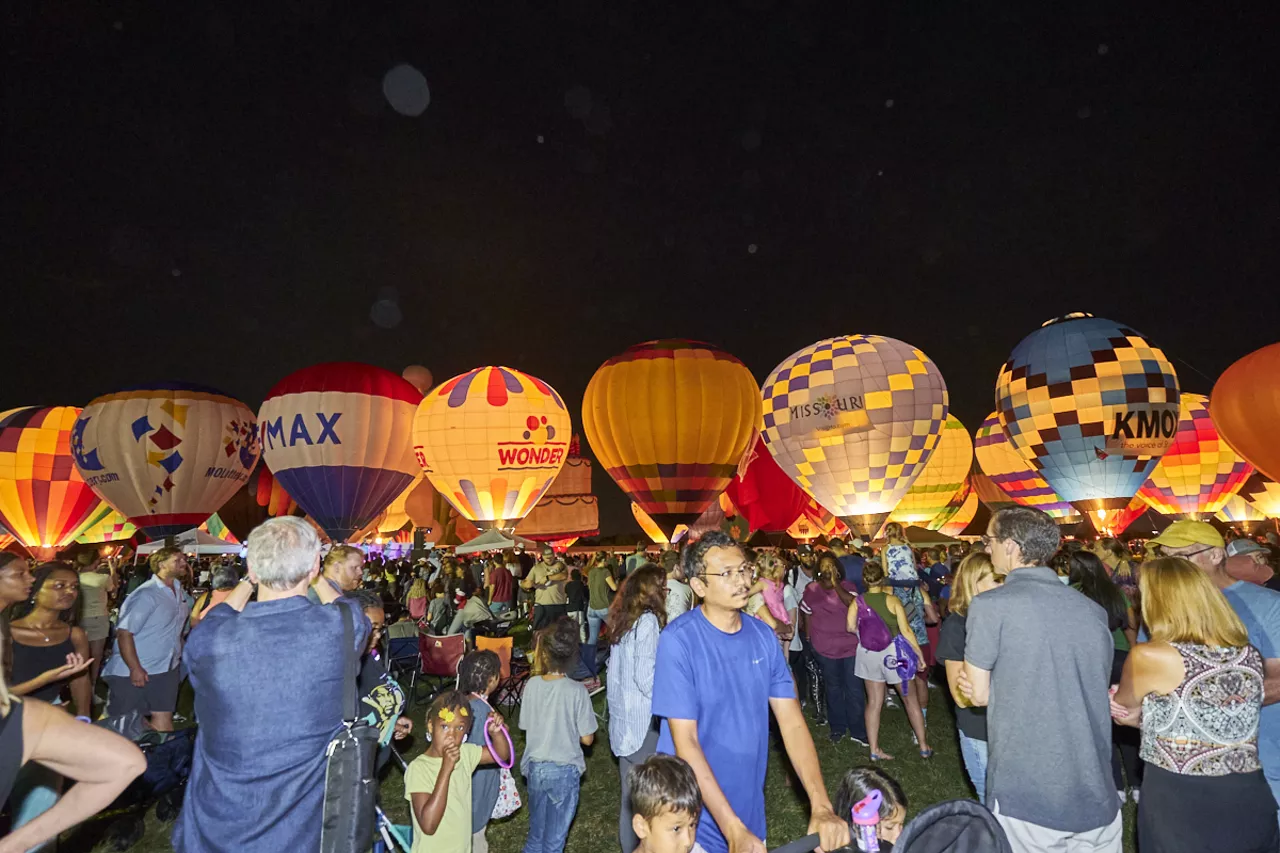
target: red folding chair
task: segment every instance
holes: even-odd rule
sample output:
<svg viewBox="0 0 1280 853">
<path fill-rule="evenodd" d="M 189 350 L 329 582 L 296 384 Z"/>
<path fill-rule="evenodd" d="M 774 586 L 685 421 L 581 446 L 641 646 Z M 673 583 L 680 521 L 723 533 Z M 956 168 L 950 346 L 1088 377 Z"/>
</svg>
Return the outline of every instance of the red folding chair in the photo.
<svg viewBox="0 0 1280 853">
<path fill-rule="evenodd" d="M 465 635 L 461 633 L 449 635 L 423 635 L 419 636 L 420 678 L 417 686 L 428 685 L 428 694 L 423 698 L 415 691 L 415 701 L 428 701 L 448 686 L 448 682 L 455 680 L 458 672 L 458 666 L 466 651 Z"/>
</svg>

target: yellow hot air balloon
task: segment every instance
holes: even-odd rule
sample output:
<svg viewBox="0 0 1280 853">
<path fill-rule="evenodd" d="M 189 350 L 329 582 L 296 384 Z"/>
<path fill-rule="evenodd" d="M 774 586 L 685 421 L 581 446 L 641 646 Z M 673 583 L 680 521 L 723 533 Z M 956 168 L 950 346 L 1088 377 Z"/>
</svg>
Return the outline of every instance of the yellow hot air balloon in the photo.
<svg viewBox="0 0 1280 853">
<path fill-rule="evenodd" d="M 948 393 L 941 373 L 924 352 L 902 341 L 878 335 L 850 335 L 823 340 L 796 353 L 777 366 L 763 385 L 763 437 L 776 462 L 810 495 L 860 535 L 873 536 L 913 484 L 938 443 L 948 414 Z"/>
<path fill-rule="evenodd" d="M 455 377 L 434 388 L 419 405 L 413 424 L 414 451 L 431 484 L 468 520 L 483 529 L 510 529 L 536 505 L 564 465 L 571 436 L 570 416 L 559 394 L 542 380 L 508 367 L 481 367 Z"/>
<path fill-rule="evenodd" d="M 1263 513 L 1237 493 L 1228 498 L 1219 511 L 1215 514 L 1215 518 L 1225 523 L 1238 524 L 1251 533 L 1255 532 L 1268 519 Z"/>
<path fill-rule="evenodd" d="M 1234 495 L 1253 473 L 1253 466 L 1236 454 L 1220 437 L 1210 415 L 1209 398 L 1203 395 L 1183 392 L 1180 400 L 1181 412 L 1173 443 L 1137 493 L 1151 506 L 1164 515 L 1202 520 L 1219 511 L 1230 496 Z"/>
<path fill-rule="evenodd" d="M 97 544 L 133 538 L 137 529 L 128 519 L 104 502 L 98 510 L 88 521 L 75 538 L 76 543 L 87 544 Z"/>
<path fill-rule="evenodd" d="M 664 340 L 638 344 L 606 362 L 592 377 L 583 399 L 583 429 L 598 460 L 623 491 L 669 535 L 676 524 L 691 525 L 727 487 L 750 444 L 760 419 L 760 396 L 752 374 L 737 358 L 708 344 L 684 340 Z"/>
<path fill-rule="evenodd" d="M 1260 474 L 1255 473 L 1238 493 L 1249 502 L 1252 507 L 1270 519 L 1280 519 L 1280 484 L 1270 480 Z"/>
<path fill-rule="evenodd" d="M 637 504 L 633 502 L 630 505 L 633 516 L 645 534 L 656 544 L 662 545 L 669 544 L 670 540 L 653 519 Z"/>
<path fill-rule="evenodd" d="M 950 501 L 963 489 L 974 459 L 974 445 L 964 425 L 953 415 L 948 415 L 939 441 L 916 480 L 889 517 L 905 525 L 927 525 L 946 508 Z"/>
<path fill-rule="evenodd" d="M 976 516 L 979 501 L 977 493 L 971 490 L 957 511 L 944 523 L 937 528 L 939 532 L 949 536 L 960 536 Z"/>
</svg>

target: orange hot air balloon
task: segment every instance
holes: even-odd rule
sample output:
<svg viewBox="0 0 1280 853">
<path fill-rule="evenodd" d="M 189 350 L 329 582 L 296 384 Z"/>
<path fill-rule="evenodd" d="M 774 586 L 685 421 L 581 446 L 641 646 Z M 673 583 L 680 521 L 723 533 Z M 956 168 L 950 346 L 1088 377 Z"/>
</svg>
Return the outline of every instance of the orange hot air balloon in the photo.
<svg viewBox="0 0 1280 853">
<path fill-rule="evenodd" d="M 544 381 L 509 367 L 491 366 L 475 369 L 447 380 L 425 396 L 413 418 L 413 449 L 432 486 L 468 520 L 482 529 L 513 529 L 546 493 L 566 461 L 571 434 L 570 416 L 560 395 Z"/>
<path fill-rule="evenodd" d="M 1235 362 L 1220 376 L 1212 391 L 1210 408 L 1214 424 L 1219 434 L 1232 449 L 1272 480 L 1280 480 L 1280 443 L 1275 439 L 1280 430 L 1280 342 L 1262 348 Z"/>
<path fill-rule="evenodd" d="M 676 524 L 692 525 L 730 483 L 761 419 L 761 396 L 751 372 L 737 358 L 709 344 L 683 340 L 663 340 L 639 344 L 608 360 L 593 375 L 583 399 L 583 425 L 594 455 L 622 490 L 670 536 Z"/>
<path fill-rule="evenodd" d="M 1230 497 L 1236 493 L 1253 473 L 1253 468 L 1222 441 L 1210 415 L 1210 400 L 1202 395 L 1184 392 L 1181 396 L 1181 413 L 1173 444 L 1166 452 L 1138 493 L 1150 506 L 1165 515 L 1202 520 L 1219 511 Z"/>
<path fill-rule="evenodd" d="M 81 410 L 75 407 L 30 407 L 11 410 L 0 415 L 0 523 L 37 559 L 51 559 L 59 549 L 66 547 L 87 524 L 102 502 L 76 469 L 71 445 L 76 420 Z"/>
</svg>

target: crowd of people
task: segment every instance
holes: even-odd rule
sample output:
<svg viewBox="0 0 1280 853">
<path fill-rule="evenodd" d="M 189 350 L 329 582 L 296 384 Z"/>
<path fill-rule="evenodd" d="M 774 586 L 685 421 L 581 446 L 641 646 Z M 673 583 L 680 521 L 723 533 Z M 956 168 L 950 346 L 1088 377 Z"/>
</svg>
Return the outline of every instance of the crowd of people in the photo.
<svg viewBox="0 0 1280 853">
<path fill-rule="evenodd" d="M 297 518 L 271 519 L 248 536 L 245 559 L 197 561 L 167 546 L 130 570 L 89 549 L 35 567 L 19 556 L 1 553 L 0 801 L 8 800 L 9 829 L 0 852 L 45 849 L 61 833 L 111 804 L 147 765 L 138 745 L 91 720 L 139 719 L 154 733 L 197 725 L 190 775 L 171 837 L 177 851 L 319 850 L 325 806 L 326 750 L 349 713 L 352 670 L 358 720 L 375 730 L 379 768 L 390 763 L 393 742 L 415 735 L 405 688 L 388 669 L 384 636 L 465 635 L 468 645 L 455 685 L 433 697 L 418 735 L 429 743 L 404 772 L 414 853 L 488 852 L 487 824 L 523 806 L 529 814 L 525 853 L 563 851 L 576 812 L 585 756 L 601 726 L 591 695 L 606 692 L 608 743 L 619 771 L 618 836 L 623 853 L 763 853 L 766 828 L 764 781 L 774 737 L 779 740 L 822 850 L 842 849 L 857 835 L 850 809 L 871 791 L 879 792 L 878 837 L 889 850 L 904 828 L 907 800 L 889 762 L 931 760 L 930 689 L 939 686 L 953 704 L 963 765 L 975 792 L 1016 851 L 1122 849 L 1122 805 L 1135 802 L 1142 853 L 1185 850 L 1276 851 L 1280 769 L 1280 610 L 1275 533 L 1263 541 L 1196 521 L 1177 521 L 1141 549 L 1110 539 L 1064 541 L 1056 524 L 1037 509 L 996 511 L 981 542 L 913 549 L 900 525 L 889 523 L 878 542 L 831 540 L 826 547 L 751 550 L 719 531 L 652 556 L 642 544 L 620 560 L 607 551 L 572 556 L 512 551 L 470 560 L 433 552 L 427 559 L 383 560 L 346 544 L 323 550 L 314 528 Z M 506 721 L 491 704 L 504 664 L 471 640 L 498 622 L 525 619 L 536 637 L 517 715 L 524 751 L 516 756 Z M 823 780 L 811 719 L 833 744 L 848 739 L 866 750 L 866 765 L 849 770 L 833 800 Z M 897 706 L 919 753 L 894 757 L 881 744 L 884 708 Z M 189 720 L 179 715 L 178 695 L 185 682 L 194 698 Z"/>
</svg>

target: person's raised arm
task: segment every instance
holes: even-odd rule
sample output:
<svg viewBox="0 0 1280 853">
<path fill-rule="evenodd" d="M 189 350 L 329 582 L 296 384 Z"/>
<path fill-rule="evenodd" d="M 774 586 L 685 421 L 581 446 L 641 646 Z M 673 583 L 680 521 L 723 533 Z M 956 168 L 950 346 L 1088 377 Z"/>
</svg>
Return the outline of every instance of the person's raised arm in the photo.
<svg viewBox="0 0 1280 853">
<path fill-rule="evenodd" d="M 32 848 L 90 817 L 107 807 L 146 767 L 145 759 L 136 745 L 111 731 L 74 720 L 65 713 L 41 701 L 29 699 L 23 701 L 23 762 L 34 761 L 75 782 L 50 809 L 0 840 L 0 853 L 16 853 Z"/>
<path fill-rule="evenodd" d="M 809 834 L 817 833 L 820 838 L 820 851 L 832 851 L 850 844 L 849 825 L 835 814 L 826 790 L 813 740 L 798 701 L 794 698 L 776 698 L 770 698 L 770 706 L 777 721 L 787 755 L 809 798 L 810 808 Z"/>
<path fill-rule="evenodd" d="M 733 810 L 717 781 L 701 748 L 697 732 L 696 720 L 667 719 L 677 756 L 686 761 L 693 770 L 702 796 L 703 804 L 716 822 L 728 842 L 730 853 L 767 853 L 762 840 L 754 836 Z"/>
<path fill-rule="evenodd" d="M 447 806 L 449 782 L 460 757 L 460 746 L 456 744 L 445 748 L 440 769 L 437 775 L 433 789 L 430 793 L 414 792 L 411 796 L 411 806 L 418 825 L 426 835 L 434 835 L 439 827 Z"/>
<path fill-rule="evenodd" d="M 247 576 L 239 581 L 232 591 L 222 603 L 228 605 L 238 612 L 242 612 L 252 596 L 257 585 Z M 321 591 L 317 590 L 318 596 Z"/>
</svg>

